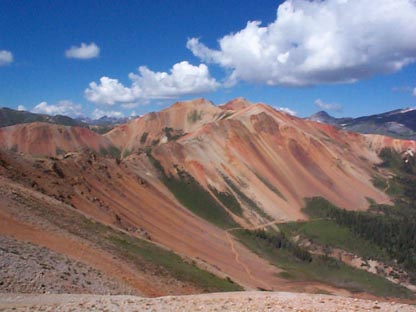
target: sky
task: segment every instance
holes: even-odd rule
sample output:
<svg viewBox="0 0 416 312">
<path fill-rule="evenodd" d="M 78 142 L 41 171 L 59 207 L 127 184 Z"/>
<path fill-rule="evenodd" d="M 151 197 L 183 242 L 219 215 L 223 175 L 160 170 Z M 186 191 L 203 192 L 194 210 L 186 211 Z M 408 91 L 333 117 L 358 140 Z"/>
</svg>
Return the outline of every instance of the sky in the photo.
<svg viewBox="0 0 416 312">
<path fill-rule="evenodd" d="M 143 114 L 152 111 L 158 111 L 177 101 L 203 97 L 219 105 L 237 97 L 243 97 L 253 102 L 262 102 L 300 117 L 306 117 L 322 109 L 337 117 L 346 116 L 355 117 L 374 114 L 396 109 L 416 106 L 416 0 L 311 0 L 263 1 L 225 0 L 164 1 L 160 0 L 121 1 L 1 0 L 0 5 L 0 106 L 40 113 L 99 118 L 105 115 L 117 117 Z"/>
</svg>

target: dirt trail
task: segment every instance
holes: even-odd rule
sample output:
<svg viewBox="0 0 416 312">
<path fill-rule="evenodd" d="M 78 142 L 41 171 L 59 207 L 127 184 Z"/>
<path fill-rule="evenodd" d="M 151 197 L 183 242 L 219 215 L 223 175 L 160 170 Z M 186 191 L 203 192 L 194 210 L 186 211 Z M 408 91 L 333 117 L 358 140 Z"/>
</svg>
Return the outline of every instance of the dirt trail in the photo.
<svg viewBox="0 0 416 312">
<path fill-rule="evenodd" d="M 240 230 L 251 230 L 251 231 L 260 229 L 276 224 L 282 223 L 284 221 L 280 220 L 274 220 L 269 222 L 251 227 L 236 227 L 228 229 L 225 231 L 227 238 L 229 244 L 234 255 L 235 262 L 239 264 L 250 278 L 252 280 L 259 284 L 261 288 L 267 290 L 271 290 L 272 288 L 270 285 L 259 279 L 254 276 L 253 275 L 247 265 L 240 261 L 240 255 L 236 248 L 235 249 L 234 239 L 230 233 L 233 231 Z"/>
<path fill-rule="evenodd" d="M 270 290 L 271 289 L 270 285 L 269 285 L 265 283 L 261 280 L 252 275 L 252 274 L 250 270 L 247 265 L 240 261 L 240 255 L 238 251 L 236 250 L 233 238 L 232 239 L 231 235 L 227 229 L 226 233 L 227 239 L 231 247 L 231 249 L 234 254 L 234 258 L 236 263 L 243 267 L 243 268 L 247 274 L 252 280 L 261 285 L 263 285 L 262 288 L 266 290 Z"/>
<path fill-rule="evenodd" d="M 280 220 L 274 220 L 267 223 L 251 227 L 236 227 L 228 229 L 225 231 L 227 238 L 229 244 L 234 255 L 235 262 L 239 264 L 250 278 L 252 280 L 260 284 L 263 289 L 267 290 L 271 290 L 272 288 L 271 286 L 267 284 L 263 281 L 253 276 L 250 270 L 247 265 L 240 261 L 240 255 L 238 251 L 236 250 L 234 242 L 234 238 L 231 236 L 230 232 L 237 230 L 254 230 L 259 229 L 283 222 Z"/>
</svg>

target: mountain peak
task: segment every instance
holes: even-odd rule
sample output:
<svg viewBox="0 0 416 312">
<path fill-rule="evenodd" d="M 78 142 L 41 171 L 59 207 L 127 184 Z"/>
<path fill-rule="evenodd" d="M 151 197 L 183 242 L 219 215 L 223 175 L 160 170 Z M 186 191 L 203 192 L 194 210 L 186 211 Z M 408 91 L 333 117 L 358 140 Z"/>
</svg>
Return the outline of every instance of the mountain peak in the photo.
<svg viewBox="0 0 416 312">
<path fill-rule="evenodd" d="M 333 117 L 330 115 L 325 111 L 320 111 L 310 116 L 310 118 L 315 117 Z"/>
<path fill-rule="evenodd" d="M 164 110 L 165 111 L 172 109 L 190 109 L 194 108 L 211 107 L 215 106 L 212 102 L 204 98 L 199 98 L 191 100 L 175 102 L 174 104 Z"/>
<path fill-rule="evenodd" d="M 335 118 L 330 115 L 325 111 L 320 111 L 310 116 L 308 119 L 312 121 L 323 123 L 332 124 L 336 124 L 337 118 Z"/>
<path fill-rule="evenodd" d="M 220 106 L 220 108 L 227 110 L 240 110 L 248 107 L 253 104 L 247 100 L 243 97 L 238 97 Z"/>
</svg>

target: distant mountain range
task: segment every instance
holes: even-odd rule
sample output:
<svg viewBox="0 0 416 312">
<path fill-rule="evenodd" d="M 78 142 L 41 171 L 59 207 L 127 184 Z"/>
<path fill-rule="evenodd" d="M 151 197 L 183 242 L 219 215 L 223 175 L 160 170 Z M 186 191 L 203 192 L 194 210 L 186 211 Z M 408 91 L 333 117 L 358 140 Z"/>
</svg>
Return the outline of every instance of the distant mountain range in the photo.
<svg viewBox="0 0 416 312">
<path fill-rule="evenodd" d="M 93 119 L 86 117 L 73 118 L 62 115 L 57 115 L 53 116 L 44 114 L 39 114 L 26 111 L 20 111 L 5 107 L 0 108 L 0 127 L 10 126 L 19 124 L 37 122 L 43 122 L 60 125 L 82 127 L 90 127 L 94 130 L 101 133 L 111 130 L 116 125 L 125 123 L 137 117 L 125 117 L 119 118 L 104 116 L 98 119 Z"/>
<path fill-rule="evenodd" d="M 83 117 L 75 119 L 89 125 L 101 126 L 105 126 L 121 124 L 126 123 L 133 119 L 139 117 L 137 116 L 121 117 L 122 118 L 104 116 L 98 119 L 92 119 L 88 117 Z"/>
<path fill-rule="evenodd" d="M 0 109 L 0 127 L 12 126 L 17 124 L 37 122 L 45 122 L 49 123 L 63 125 L 68 126 L 89 127 L 86 123 L 66 116 L 60 115 L 52 116 L 44 114 L 39 114 L 33 113 L 26 111 L 20 111 L 4 107 Z"/>
<path fill-rule="evenodd" d="M 408 108 L 404 109 L 400 109 L 374 115 L 355 118 L 337 118 L 330 116 L 325 110 L 312 115 L 307 119 L 318 122 L 329 124 L 345 130 L 367 134 L 378 134 L 385 135 L 397 138 L 416 140 L 416 108 Z"/>
<path fill-rule="evenodd" d="M 366 134 L 378 134 L 403 139 L 416 140 L 416 108 L 406 108 L 391 111 L 379 114 L 355 118 L 347 117 L 337 118 L 330 115 L 324 111 L 320 111 L 304 119 L 327 124 L 332 125 L 344 130 Z M 0 127 L 4 127 L 23 123 L 44 122 L 61 125 L 68 126 L 88 127 L 97 132 L 102 134 L 107 132 L 114 128 L 114 126 L 126 123 L 139 116 L 119 118 L 104 116 L 98 119 L 93 119 L 86 117 L 73 118 L 61 115 L 52 116 L 44 114 L 38 114 L 25 111 L 19 111 L 5 107 L 0 109 Z"/>
</svg>

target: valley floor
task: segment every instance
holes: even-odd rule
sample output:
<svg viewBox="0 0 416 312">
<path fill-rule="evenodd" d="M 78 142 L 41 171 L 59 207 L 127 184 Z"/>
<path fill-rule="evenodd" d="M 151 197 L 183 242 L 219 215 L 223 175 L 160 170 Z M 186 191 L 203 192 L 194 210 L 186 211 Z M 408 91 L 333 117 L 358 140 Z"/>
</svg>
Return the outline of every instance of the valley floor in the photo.
<svg viewBox="0 0 416 312">
<path fill-rule="evenodd" d="M 27 295 L 19 294 L 0 294 L 0 311 L 127 311 L 245 311 L 344 311 L 405 311 L 416 311 L 416 306 L 392 302 L 384 302 L 318 294 L 306 294 L 283 292 L 247 292 L 215 293 L 211 294 L 180 296 L 170 296 L 154 298 L 145 298 L 134 296 L 121 296 L 58 294 Z"/>
</svg>

